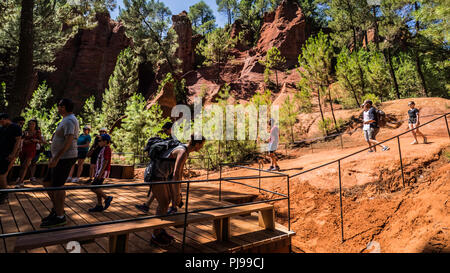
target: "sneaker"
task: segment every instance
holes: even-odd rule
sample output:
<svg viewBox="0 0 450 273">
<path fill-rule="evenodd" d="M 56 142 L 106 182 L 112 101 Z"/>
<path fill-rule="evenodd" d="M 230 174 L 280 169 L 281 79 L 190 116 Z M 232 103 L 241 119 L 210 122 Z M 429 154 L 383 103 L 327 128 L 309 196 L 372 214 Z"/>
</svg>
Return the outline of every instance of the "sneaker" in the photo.
<svg viewBox="0 0 450 273">
<path fill-rule="evenodd" d="M 172 242 L 172 241 L 169 237 L 164 235 L 164 233 L 161 233 L 155 236 L 154 234 L 153 234 L 150 242 L 158 246 L 163 247 L 169 246 Z"/>
<path fill-rule="evenodd" d="M 113 197 L 112 196 L 108 196 L 106 200 L 105 199 L 105 203 L 104 210 L 105 210 L 110 206 L 111 202 L 113 199 Z"/>
<path fill-rule="evenodd" d="M 177 208 L 175 207 L 170 207 L 168 210 L 167 214 L 177 213 L 175 212 L 177 212 Z"/>
<path fill-rule="evenodd" d="M 390 148 L 388 146 L 384 146 L 382 149 L 382 151 L 388 151 Z"/>
<path fill-rule="evenodd" d="M 71 182 L 72 181 L 72 177 L 68 177 L 66 180 L 66 182 Z"/>
<path fill-rule="evenodd" d="M 103 206 L 99 205 L 97 205 L 93 208 L 88 209 L 89 212 L 102 212 L 104 210 Z"/>
<path fill-rule="evenodd" d="M 268 170 L 267 168 L 267 171 L 271 171 L 275 169 L 274 168 L 272 165 Z"/>
<path fill-rule="evenodd" d="M 280 167 L 278 166 L 276 166 L 274 170 L 279 171 L 280 171 Z"/>
<path fill-rule="evenodd" d="M 368 153 L 373 153 L 374 151 L 373 150 L 369 150 Z"/>
<path fill-rule="evenodd" d="M 73 178 L 72 181 L 74 183 L 78 183 L 79 182 L 79 178 Z"/>
<path fill-rule="evenodd" d="M 55 215 L 56 216 L 54 216 L 50 218 L 46 221 L 42 222 L 40 226 L 42 228 L 50 228 L 54 227 L 61 226 L 65 225 L 67 222 L 65 214 L 62 218 L 61 218 Z"/>
<path fill-rule="evenodd" d="M 414 141 L 409 144 L 413 145 L 418 144 L 418 142 L 416 141 Z"/>
<path fill-rule="evenodd" d="M 32 182 L 36 182 L 36 178 L 35 177 L 31 177 L 30 180 Z"/>
<path fill-rule="evenodd" d="M 52 208 L 50 214 L 46 217 L 42 218 L 42 222 L 48 221 L 49 219 L 56 216 L 56 212 L 54 208 Z"/>
<path fill-rule="evenodd" d="M 149 209 L 149 206 L 148 206 L 144 204 L 142 205 L 135 205 L 136 208 L 141 211 L 145 213 L 148 213 Z"/>
</svg>

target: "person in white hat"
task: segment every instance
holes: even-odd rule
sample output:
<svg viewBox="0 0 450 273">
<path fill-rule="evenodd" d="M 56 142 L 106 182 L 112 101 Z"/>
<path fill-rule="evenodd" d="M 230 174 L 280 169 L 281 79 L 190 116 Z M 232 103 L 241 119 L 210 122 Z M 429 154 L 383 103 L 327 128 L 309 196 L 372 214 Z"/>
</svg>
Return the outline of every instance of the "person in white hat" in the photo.
<svg viewBox="0 0 450 273">
<path fill-rule="evenodd" d="M 377 123 L 377 111 L 373 105 L 372 100 L 365 100 L 362 106 L 363 110 L 364 108 L 363 115 L 363 130 L 364 136 L 370 148 L 368 153 L 376 152 L 376 146 L 371 146 L 381 143 L 376 140 L 376 136 L 380 129 Z M 390 149 L 389 147 L 384 145 L 380 144 L 382 151 L 386 151 Z"/>
<path fill-rule="evenodd" d="M 83 133 L 78 137 L 77 142 L 78 152 L 77 165 L 78 163 L 77 173 L 76 177 L 72 177 L 72 173 L 73 175 L 75 165 L 71 168 L 67 182 L 71 182 L 78 183 L 82 172 L 85 159 L 86 159 L 89 148 L 91 142 L 91 138 L 90 134 L 91 128 L 89 125 L 85 125 L 83 129 Z"/>
</svg>

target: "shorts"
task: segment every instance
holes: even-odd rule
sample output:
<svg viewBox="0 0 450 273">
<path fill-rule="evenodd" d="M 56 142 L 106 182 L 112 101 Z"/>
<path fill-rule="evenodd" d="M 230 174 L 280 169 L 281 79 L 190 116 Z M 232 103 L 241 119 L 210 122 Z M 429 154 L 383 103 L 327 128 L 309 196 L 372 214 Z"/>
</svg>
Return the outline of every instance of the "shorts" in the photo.
<svg viewBox="0 0 450 273">
<path fill-rule="evenodd" d="M 90 164 L 96 164 L 98 157 L 99 154 L 97 153 L 93 153 L 91 157 Z"/>
<path fill-rule="evenodd" d="M 0 158 L 0 175 L 5 175 L 8 170 L 9 165 L 10 163 L 7 158 Z"/>
<path fill-rule="evenodd" d="M 269 143 L 268 148 L 269 155 L 270 154 L 274 153 L 277 149 L 278 148 L 278 144 L 276 143 Z"/>
<path fill-rule="evenodd" d="M 102 185 L 105 179 L 103 178 L 95 178 L 91 185 Z"/>
<path fill-rule="evenodd" d="M 87 156 L 88 151 L 78 151 L 78 159 L 85 159 Z"/>
<path fill-rule="evenodd" d="M 364 132 L 364 136 L 366 141 L 369 141 L 369 139 L 374 140 L 376 139 L 376 135 L 378 134 L 379 130 L 379 128 L 375 128 L 371 127 L 370 129 L 362 131 Z"/>
<path fill-rule="evenodd" d="M 47 175 L 44 181 L 50 181 L 52 187 L 60 187 L 64 185 L 68 177 L 70 171 L 73 165 L 76 163 L 77 159 L 76 158 L 73 158 L 69 159 L 60 159 L 57 164 L 54 168 L 49 168 L 47 172 Z"/>
</svg>

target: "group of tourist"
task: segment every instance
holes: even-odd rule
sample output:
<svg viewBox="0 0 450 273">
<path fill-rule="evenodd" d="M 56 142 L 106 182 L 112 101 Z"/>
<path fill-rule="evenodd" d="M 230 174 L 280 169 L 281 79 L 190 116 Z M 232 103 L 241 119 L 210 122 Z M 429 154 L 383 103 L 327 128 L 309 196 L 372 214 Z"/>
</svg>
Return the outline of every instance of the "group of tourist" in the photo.
<svg viewBox="0 0 450 273">
<path fill-rule="evenodd" d="M 74 105 L 70 99 L 63 99 L 57 104 L 58 112 L 63 118 L 57 127 L 51 140 L 50 157 L 47 174 L 42 183 L 47 188 L 64 186 L 65 182 L 78 182 L 83 169 L 83 164 L 87 157 L 91 157 L 88 183 L 92 185 L 102 185 L 104 181 L 110 175 L 112 152 L 110 146 L 112 140 L 105 127 L 100 129 L 91 147 L 90 126 L 83 126 L 83 132 L 79 135 L 79 122 L 73 113 Z M 22 118 L 11 120 L 7 114 L 1 113 L 0 118 L 0 189 L 7 189 L 7 176 L 18 156 L 22 165 L 16 183 L 16 187 L 22 187 L 29 167 L 31 172 L 31 181 L 37 181 L 34 177 L 35 166 L 46 142 L 40 132 L 37 120 L 33 119 L 27 122 L 27 126 L 22 134 L 22 129 L 26 120 Z M 151 181 L 182 181 L 182 172 L 189 154 L 198 151 L 204 146 L 205 138 L 195 139 L 193 135 L 187 145 L 173 139 L 171 132 L 172 123 L 166 123 L 163 128 L 165 134 L 169 136 L 165 141 L 174 140 L 175 146 L 165 150 L 153 167 Z M 151 194 L 144 204 L 136 205 L 136 208 L 145 213 L 149 211 L 151 202 L 156 199 L 158 203 L 156 215 L 164 215 L 173 213 L 183 206 L 180 183 L 162 184 L 158 183 L 151 185 Z M 51 200 L 53 206 L 49 215 L 43 218 L 40 227 L 47 228 L 66 225 L 66 218 L 64 209 L 66 190 L 48 190 L 47 193 Z M 370 100 L 366 100 L 363 105 L 363 130 L 364 136 L 370 147 L 369 152 L 376 152 L 376 136 L 379 131 L 377 112 Z M 278 147 L 279 133 L 275 120 L 271 119 L 269 123 L 271 127 L 268 149 L 271 165 L 269 171 L 280 171 L 275 153 Z M 414 142 L 410 144 L 417 144 L 417 134 L 423 137 L 425 144 L 428 139 L 418 130 L 419 122 L 419 112 L 414 103 L 410 101 L 408 115 L 409 128 L 413 129 Z M 107 209 L 111 204 L 113 197 L 106 195 L 100 187 L 94 187 L 90 189 L 97 195 L 97 205 L 88 212 L 101 212 Z M 170 244 L 174 239 L 163 229 L 154 229 L 151 241 L 156 244 L 162 246 Z M 8 198 L 8 193 L 0 193 L 0 205 Z M 75 163 L 79 163 L 76 174 L 72 179 Z M 389 150 L 388 146 L 380 145 L 383 151 Z"/>
</svg>

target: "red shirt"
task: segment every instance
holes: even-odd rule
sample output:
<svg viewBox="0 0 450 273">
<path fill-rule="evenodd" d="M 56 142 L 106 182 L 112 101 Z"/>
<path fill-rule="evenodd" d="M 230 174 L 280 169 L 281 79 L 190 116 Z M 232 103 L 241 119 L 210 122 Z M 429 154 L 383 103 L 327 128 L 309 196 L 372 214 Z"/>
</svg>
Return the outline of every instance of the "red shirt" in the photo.
<svg viewBox="0 0 450 273">
<path fill-rule="evenodd" d="M 96 172 L 95 176 L 97 177 L 99 176 L 102 169 L 104 165 L 108 162 L 108 164 L 105 169 L 105 171 L 102 177 L 98 177 L 100 178 L 108 178 L 109 176 L 110 171 L 111 167 L 111 160 L 112 154 L 111 150 L 109 146 L 106 146 L 102 148 L 98 156 L 98 159 L 96 165 Z"/>
</svg>

